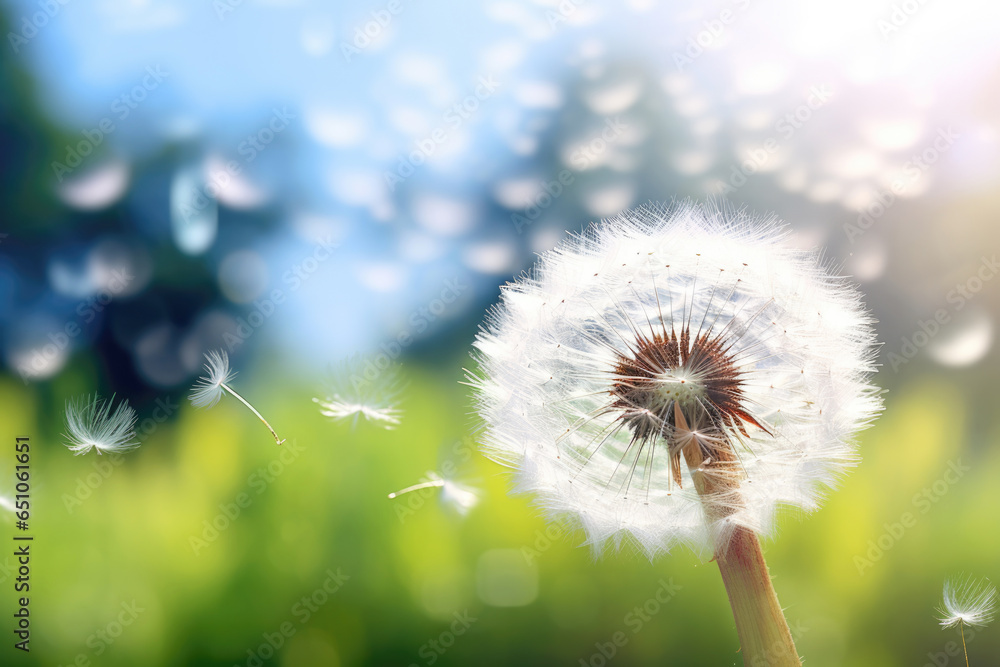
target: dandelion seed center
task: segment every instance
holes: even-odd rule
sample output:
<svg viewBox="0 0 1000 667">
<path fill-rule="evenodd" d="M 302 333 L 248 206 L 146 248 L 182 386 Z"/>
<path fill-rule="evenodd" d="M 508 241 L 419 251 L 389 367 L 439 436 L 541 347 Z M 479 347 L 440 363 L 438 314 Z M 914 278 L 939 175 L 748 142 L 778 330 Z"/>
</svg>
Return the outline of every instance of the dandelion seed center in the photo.
<svg viewBox="0 0 1000 667">
<path fill-rule="evenodd" d="M 623 421 L 628 425 L 636 439 L 647 440 L 670 434 L 674 427 L 674 405 L 679 406 L 689 424 L 694 428 L 715 430 L 724 435 L 727 427 L 736 429 L 747 436 L 746 424 L 764 428 L 745 408 L 743 391 L 744 373 L 737 366 L 723 338 L 703 334 L 692 340 L 686 328 L 679 337 L 674 331 L 654 334 L 652 338 L 640 335 L 633 346 L 634 356 L 619 355 L 615 369 L 612 393 L 614 400 L 612 406 L 621 410 Z"/>
<path fill-rule="evenodd" d="M 677 401 L 686 409 L 690 409 L 698 405 L 706 396 L 705 385 L 702 379 L 686 368 L 683 367 L 658 374 L 653 379 L 657 384 L 653 390 L 658 398 L 664 402 L 664 407 L 668 407 L 671 401 Z"/>
</svg>

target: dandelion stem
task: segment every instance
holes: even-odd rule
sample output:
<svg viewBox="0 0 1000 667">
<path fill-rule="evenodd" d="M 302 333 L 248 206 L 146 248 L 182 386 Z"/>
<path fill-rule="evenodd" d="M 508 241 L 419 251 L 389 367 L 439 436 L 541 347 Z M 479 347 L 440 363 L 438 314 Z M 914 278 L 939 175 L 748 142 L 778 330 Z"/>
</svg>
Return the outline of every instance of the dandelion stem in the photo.
<svg viewBox="0 0 1000 667">
<path fill-rule="evenodd" d="M 964 654 L 967 667 L 969 667 L 969 662 L 966 644 L 966 641 L 964 635 L 964 621 L 960 621 L 959 624 L 963 647 Z"/>
<path fill-rule="evenodd" d="M 226 383 L 221 383 L 221 387 L 230 393 L 254 413 L 258 418 L 268 429 L 274 438 L 277 444 L 280 445 L 284 442 L 284 439 L 279 439 L 275 431 L 263 416 L 247 401 L 237 392 L 230 387 Z"/>
<path fill-rule="evenodd" d="M 717 541 L 714 553 L 731 605 L 745 665 L 768 665 L 772 667 L 802 667 L 795 646 L 772 584 L 757 535 L 749 529 L 737 527 L 733 533 Z M 729 447 L 712 447 L 712 459 L 707 459 L 698 435 L 690 431 L 684 416 L 675 402 L 676 437 L 684 438 L 683 454 L 710 522 L 716 522 L 734 511 L 734 504 L 738 504 L 736 470 L 738 461 Z"/>
<path fill-rule="evenodd" d="M 439 479 L 413 485 L 392 493 L 388 494 L 388 498 L 392 499 L 407 493 L 425 488 L 438 487 L 442 487 L 444 484 L 444 480 Z"/>
<path fill-rule="evenodd" d="M 745 665 L 797 666 L 801 665 L 786 621 L 773 588 L 756 533 L 744 528 L 738 528 L 723 553 L 716 552 L 716 558 L 731 604 L 742 649 Z"/>
</svg>

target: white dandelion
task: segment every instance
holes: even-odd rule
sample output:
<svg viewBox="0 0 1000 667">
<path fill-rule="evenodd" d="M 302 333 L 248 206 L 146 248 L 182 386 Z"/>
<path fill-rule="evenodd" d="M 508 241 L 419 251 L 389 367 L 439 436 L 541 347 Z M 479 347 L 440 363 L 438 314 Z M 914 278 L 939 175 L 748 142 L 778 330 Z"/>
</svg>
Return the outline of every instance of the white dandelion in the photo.
<svg viewBox="0 0 1000 667">
<path fill-rule="evenodd" d="M 963 579 L 953 579 L 945 581 L 943 593 L 943 606 L 940 610 L 939 623 L 946 628 L 959 626 L 967 665 L 969 664 L 964 633 L 964 626 L 983 627 L 989 624 L 994 618 L 998 600 L 997 589 L 987 580 L 976 581 L 970 576 Z"/>
<path fill-rule="evenodd" d="M 94 449 L 99 455 L 106 452 L 117 453 L 127 451 L 139 446 L 139 442 L 135 439 L 136 411 L 124 401 L 113 408 L 114 397 L 107 401 L 96 395 L 69 400 L 66 405 L 66 419 L 67 423 L 66 446 L 77 455 L 85 454 Z"/>
<path fill-rule="evenodd" d="M 943 606 L 940 610 L 940 624 L 946 628 L 964 625 L 983 627 L 992 622 L 996 610 L 998 599 L 997 589 L 987 580 L 976 581 L 970 576 L 962 580 L 952 579 L 945 582 L 943 593 Z"/>
<path fill-rule="evenodd" d="M 230 369 L 228 354 L 224 351 L 211 351 L 205 354 L 207 362 L 205 366 L 207 377 L 200 377 L 194 386 L 189 399 L 196 408 L 206 407 L 210 408 L 217 404 L 226 391 L 237 399 L 253 412 L 257 417 L 268 429 L 278 445 L 283 443 L 285 439 L 279 439 L 275 431 L 268 422 L 251 404 L 228 385 L 237 374 Z"/>
<path fill-rule="evenodd" d="M 192 404 L 198 408 L 206 407 L 210 408 L 217 404 L 224 395 L 226 383 L 231 382 L 237 373 L 230 369 L 228 355 L 225 351 L 216 351 L 212 350 L 205 354 L 207 362 L 204 367 L 208 373 L 208 377 L 199 377 L 189 398 Z"/>
<path fill-rule="evenodd" d="M 431 471 L 425 475 L 425 480 L 387 495 L 390 500 L 406 494 L 427 489 L 440 489 L 440 502 L 462 516 L 466 515 L 469 511 L 477 505 L 480 499 L 480 493 L 473 486 L 444 477 L 435 472 Z"/>
<path fill-rule="evenodd" d="M 734 547 L 754 560 L 760 552 L 758 535 L 772 536 L 778 507 L 817 508 L 823 495 L 857 460 L 853 438 L 881 409 L 880 393 L 868 380 L 875 369 L 873 324 L 854 286 L 829 274 L 816 255 L 786 245 L 787 228 L 777 221 L 713 205 L 681 204 L 668 206 L 650 205 L 620 214 L 542 254 L 532 273 L 503 287 L 501 303 L 491 311 L 475 343 L 479 374 L 469 374 L 485 424 L 485 455 L 515 469 L 516 491 L 531 493 L 552 518 L 575 520 L 595 548 L 628 540 L 652 557 L 680 543 L 715 555 L 729 590 L 751 575 L 769 594 L 755 616 L 776 615 L 779 636 L 760 640 L 792 643 L 762 562 L 753 574 L 734 570 L 740 558 L 725 559 Z M 737 626 L 748 665 L 754 654 L 752 628 L 743 627 L 738 613 Z"/>
<path fill-rule="evenodd" d="M 391 362 L 381 368 L 371 360 L 359 355 L 353 355 L 331 369 L 326 395 L 322 398 L 312 398 L 318 404 L 322 415 L 336 421 L 351 420 L 352 426 L 356 426 L 360 418 L 389 430 L 400 425 L 403 412 L 398 406 L 400 396 L 405 387 L 399 366 Z"/>
</svg>

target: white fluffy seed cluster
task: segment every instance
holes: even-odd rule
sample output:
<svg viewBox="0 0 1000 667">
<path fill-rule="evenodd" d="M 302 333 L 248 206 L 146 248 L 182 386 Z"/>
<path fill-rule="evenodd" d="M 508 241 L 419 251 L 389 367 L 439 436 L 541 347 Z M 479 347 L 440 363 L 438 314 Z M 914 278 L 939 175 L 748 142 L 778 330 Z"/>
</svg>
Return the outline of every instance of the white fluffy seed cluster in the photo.
<svg viewBox="0 0 1000 667">
<path fill-rule="evenodd" d="M 576 520 L 595 549 L 629 540 L 651 557 L 681 542 L 703 554 L 712 551 L 730 530 L 739 525 L 766 536 L 773 535 L 778 507 L 817 508 L 824 494 L 858 459 L 853 437 L 876 417 L 882 406 L 879 390 L 869 382 L 874 369 L 875 335 L 857 288 L 826 270 L 817 254 L 792 248 L 786 243 L 787 227 L 778 221 L 723 207 L 685 202 L 668 206 L 647 205 L 598 224 L 542 255 L 531 273 L 504 287 L 500 304 L 491 311 L 475 343 L 479 372 L 469 376 L 485 426 L 484 453 L 516 470 L 516 491 L 533 494 L 551 518 Z M 740 461 L 737 493 L 719 501 L 729 504 L 725 518 L 709 521 L 686 465 L 680 487 L 672 480 L 665 443 L 641 447 L 612 403 L 617 359 L 634 358 L 638 336 L 680 334 L 687 327 L 693 341 L 698 333 L 719 337 L 741 376 L 741 406 L 765 428 L 749 427 L 747 435 L 727 426 L 726 435 Z"/>
<path fill-rule="evenodd" d="M 997 589 L 987 580 L 976 580 L 969 576 L 947 580 L 943 592 L 943 606 L 940 610 L 939 622 L 944 627 L 954 627 L 962 624 L 981 628 L 992 622 L 996 611 L 998 600 Z"/>
<path fill-rule="evenodd" d="M 110 400 L 103 399 L 95 394 L 68 401 L 66 407 L 66 420 L 67 424 L 66 445 L 75 455 L 83 455 L 95 449 L 98 454 L 107 453 L 121 453 L 138 447 L 140 443 L 135 438 L 136 412 L 125 400 L 114 406 L 114 397 Z"/>
<path fill-rule="evenodd" d="M 391 431 L 402 423 L 403 411 L 399 406 L 401 393 L 406 389 L 400 366 L 393 363 L 383 368 L 357 353 L 331 368 L 327 390 L 323 398 L 312 398 L 319 405 L 321 414 L 336 422 L 349 420 L 353 428 L 360 419 Z"/>
<path fill-rule="evenodd" d="M 197 408 L 205 407 L 210 408 L 217 404 L 221 399 L 225 392 L 223 385 L 230 382 L 236 376 L 236 372 L 231 370 L 227 352 L 222 350 L 218 351 L 213 350 L 207 353 L 205 367 L 206 375 L 200 377 L 194 386 L 189 398 L 192 404 Z"/>
</svg>

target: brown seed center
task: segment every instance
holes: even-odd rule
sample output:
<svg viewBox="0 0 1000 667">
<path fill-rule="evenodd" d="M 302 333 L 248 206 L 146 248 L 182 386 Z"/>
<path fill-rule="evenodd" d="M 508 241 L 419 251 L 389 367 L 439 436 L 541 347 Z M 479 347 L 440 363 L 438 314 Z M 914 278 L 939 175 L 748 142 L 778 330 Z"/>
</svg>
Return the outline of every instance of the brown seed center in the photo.
<svg viewBox="0 0 1000 667">
<path fill-rule="evenodd" d="M 652 339 L 640 334 L 632 348 L 633 356 L 619 355 L 614 371 L 612 408 L 620 410 L 620 418 L 631 431 L 633 443 L 638 442 L 640 446 L 653 445 L 658 438 L 663 438 L 669 446 L 674 479 L 680 484 L 679 457 L 682 444 L 677 437 L 676 409 L 683 414 L 681 430 L 701 434 L 697 439 L 707 459 L 719 460 L 719 448 L 730 448 L 729 435 L 734 429 L 748 438 L 747 424 L 766 430 L 745 408 L 743 371 L 738 368 L 727 343 L 721 336 L 701 335 L 692 340 L 686 327 L 679 336 L 674 332 L 653 333 Z"/>
</svg>

